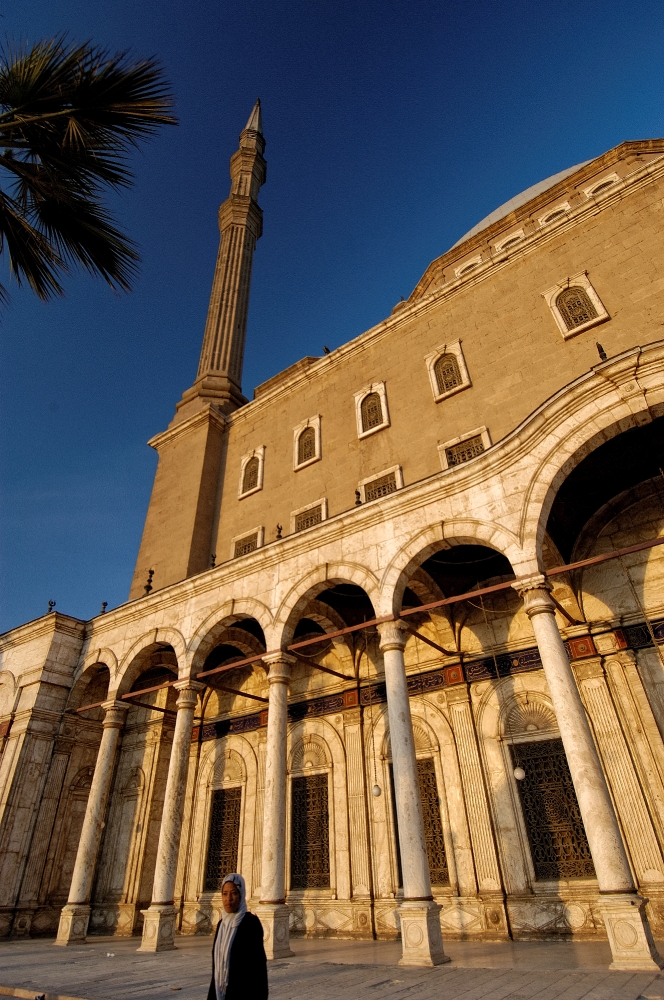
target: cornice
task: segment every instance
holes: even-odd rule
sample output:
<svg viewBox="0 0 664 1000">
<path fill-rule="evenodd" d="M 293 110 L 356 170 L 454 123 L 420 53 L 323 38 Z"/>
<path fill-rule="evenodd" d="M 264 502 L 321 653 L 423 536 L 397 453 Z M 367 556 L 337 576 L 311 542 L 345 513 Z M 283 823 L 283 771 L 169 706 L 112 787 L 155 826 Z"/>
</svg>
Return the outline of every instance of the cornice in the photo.
<svg viewBox="0 0 664 1000">
<path fill-rule="evenodd" d="M 386 318 L 373 327 L 289 377 L 226 417 L 230 426 L 245 420 L 252 419 L 274 403 L 316 378 L 333 371 L 346 362 L 349 356 L 359 356 L 436 306 L 459 293 L 493 277 L 496 273 L 547 245 L 586 220 L 601 213 L 625 197 L 653 181 L 664 177 L 664 140 L 661 140 L 662 156 L 639 167 L 598 198 L 590 198 L 568 212 L 563 220 L 530 233 L 515 247 L 498 253 L 467 275 L 447 282 L 431 291 L 414 298 L 424 276 L 404 306 L 394 315 Z M 604 163 L 602 156 L 560 183 L 565 191 L 573 178 L 583 179 L 610 165 L 634 147 L 637 151 L 642 143 L 625 143 L 604 155 L 618 154 Z M 477 239 L 486 242 L 486 234 L 494 228 L 490 227 L 468 241 L 470 247 Z M 542 196 L 538 196 L 518 210 L 520 214 L 530 206 L 530 212 Z M 447 257 L 451 250 L 428 266 L 425 275 Z M 544 205 L 553 199 L 557 186 L 545 193 Z M 505 217 L 498 226 L 497 232 L 506 226 Z M 453 259 L 460 255 L 456 247 Z M 660 150 L 640 150 L 656 152 Z"/>
<path fill-rule="evenodd" d="M 50 613 L 19 626 L 0 635 L 0 650 L 7 650 L 42 637 L 42 636 L 60 634 L 82 639 L 85 634 L 86 622 L 57 612 Z"/>
<path fill-rule="evenodd" d="M 180 436 L 189 432 L 208 422 L 214 423 L 223 428 L 227 425 L 228 418 L 208 403 L 204 408 L 185 420 L 159 433 L 147 441 L 148 445 L 156 450 Z"/>
</svg>

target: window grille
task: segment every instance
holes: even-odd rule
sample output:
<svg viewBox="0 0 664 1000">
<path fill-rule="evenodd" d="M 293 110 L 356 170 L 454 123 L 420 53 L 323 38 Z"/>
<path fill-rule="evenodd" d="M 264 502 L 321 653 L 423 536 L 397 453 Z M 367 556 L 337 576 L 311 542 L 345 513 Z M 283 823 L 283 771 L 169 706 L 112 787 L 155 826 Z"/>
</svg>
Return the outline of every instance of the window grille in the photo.
<svg viewBox="0 0 664 1000">
<path fill-rule="evenodd" d="M 246 555 L 258 548 L 258 535 L 256 533 L 239 540 L 235 543 L 234 554 L 235 558 Z"/>
<path fill-rule="evenodd" d="M 595 877 L 595 871 L 562 741 L 558 738 L 544 741 L 515 744 L 510 747 L 513 765 L 524 768 L 525 779 L 517 782 L 536 878 L 542 880 Z"/>
<path fill-rule="evenodd" d="M 328 793 L 328 775 L 324 774 L 292 778 L 291 865 L 291 889 L 330 888 L 329 837 Z"/>
<path fill-rule="evenodd" d="M 298 466 L 316 457 L 316 436 L 314 427 L 308 427 L 303 430 L 298 439 Z"/>
<path fill-rule="evenodd" d="M 449 885 L 449 872 L 446 857 L 435 768 L 433 758 L 417 759 L 419 786 L 422 808 L 425 840 L 431 884 L 436 885 Z"/>
<path fill-rule="evenodd" d="M 242 788 L 213 790 L 210 826 L 204 884 L 204 891 L 221 891 L 222 881 L 226 873 L 237 871 L 241 800 Z"/>
<path fill-rule="evenodd" d="M 245 493 L 256 488 L 258 485 L 259 469 L 259 461 L 258 457 L 254 456 L 247 463 L 244 470 L 243 479 L 242 492 Z"/>
<path fill-rule="evenodd" d="M 376 427 L 381 426 L 384 422 L 381 400 L 378 393 L 370 393 L 361 401 L 361 418 L 363 431 L 367 431 Z"/>
<path fill-rule="evenodd" d="M 448 885 L 450 881 L 444 842 L 437 782 L 434 761 L 430 758 L 417 760 L 418 781 L 422 808 L 425 841 L 431 884 L 436 885 Z M 403 885 L 394 782 L 393 765 L 389 764 L 390 786 L 392 799 L 393 819 L 396 838 L 397 874 L 399 887 Z"/>
<path fill-rule="evenodd" d="M 389 495 L 397 490 L 397 486 L 395 473 L 394 472 L 387 475 L 380 477 L 365 485 L 365 498 L 366 502 L 380 498 Z"/>
<path fill-rule="evenodd" d="M 445 449 L 446 456 L 448 467 L 453 467 L 463 463 L 471 459 L 484 452 L 484 446 L 481 435 L 478 435 Z"/>
<path fill-rule="evenodd" d="M 591 301 L 585 289 L 577 286 L 573 286 L 562 291 L 556 299 L 556 306 L 568 330 L 570 330 L 582 325 L 598 316 L 597 310 Z"/>
<path fill-rule="evenodd" d="M 322 510 L 321 506 L 316 506 L 318 507 L 311 508 L 296 515 L 295 520 L 295 531 L 297 532 L 318 524 L 322 522 Z"/>
<path fill-rule="evenodd" d="M 439 393 L 442 394 L 462 384 L 462 379 L 457 358 L 452 354 L 443 354 L 436 362 L 434 366 L 434 370 Z"/>
</svg>

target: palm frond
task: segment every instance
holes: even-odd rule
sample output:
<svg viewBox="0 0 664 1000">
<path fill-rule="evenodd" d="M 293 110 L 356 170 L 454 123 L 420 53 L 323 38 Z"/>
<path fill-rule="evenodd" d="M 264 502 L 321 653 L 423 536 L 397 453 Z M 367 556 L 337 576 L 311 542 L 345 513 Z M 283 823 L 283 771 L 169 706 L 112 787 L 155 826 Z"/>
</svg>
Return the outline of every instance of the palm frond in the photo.
<svg viewBox="0 0 664 1000">
<path fill-rule="evenodd" d="M 134 244 L 116 228 L 102 201 L 103 189 L 128 186 L 133 180 L 128 153 L 164 125 L 177 123 L 171 112 L 174 103 L 157 59 L 132 60 L 126 52 L 113 55 L 107 50 L 88 42 L 76 45 L 59 36 L 24 49 L 7 47 L 0 54 L 0 250 L 8 250 L 11 269 L 19 282 L 26 279 L 41 298 L 63 293 L 57 275 L 75 263 L 106 280 L 115 288 L 128 289 L 139 259 Z"/>
</svg>

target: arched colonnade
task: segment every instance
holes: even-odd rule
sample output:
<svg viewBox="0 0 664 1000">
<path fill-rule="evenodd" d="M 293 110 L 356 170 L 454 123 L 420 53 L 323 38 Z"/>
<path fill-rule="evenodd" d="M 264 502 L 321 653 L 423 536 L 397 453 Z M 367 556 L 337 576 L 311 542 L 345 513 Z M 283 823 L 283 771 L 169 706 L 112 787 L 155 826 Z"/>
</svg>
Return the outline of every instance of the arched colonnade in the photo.
<svg viewBox="0 0 664 1000">
<path fill-rule="evenodd" d="M 102 664 L 108 675 L 105 695 L 99 706 L 101 737 L 67 903 L 62 912 L 57 941 L 64 944 L 86 939 L 100 841 L 122 728 L 132 707 L 132 690 L 151 700 L 142 710 L 160 712 L 174 720 L 150 905 L 144 912 L 142 951 L 173 947 L 177 913 L 174 901 L 185 855 L 200 880 L 206 847 L 201 832 L 209 821 L 210 789 L 221 788 L 230 774 L 261 816 L 260 833 L 240 832 L 243 857 L 251 858 L 269 956 L 289 954 L 288 862 L 289 774 L 332 768 L 335 780 L 347 787 L 354 828 L 369 838 L 370 811 L 353 790 L 347 749 L 326 721 L 318 721 L 319 735 L 299 723 L 289 731 L 289 689 L 304 678 L 330 675 L 314 645 L 310 661 L 301 642 L 344 631 L 326 642 L 342 669 L 336 675 L 358 683 L 362 657 L 355 638 L 365 633 L 364 654 L 384 683 L 385 701 L 369 713 L 371 746 L 382 745 L 380 788 L 392 783 L 393 823 L 398 830 L 398 858 L 386 850 L 378 864 L 353 858 L 352 886 L 372 898 L 381 864 L 398 865 L 403 892 L 397 916 L 406 964 L 436 964 L 445 960 L 438 904 L 434 901 L 422 805 L 422 761 L 434 747 L 438 787 L 449 789 L 441 820 L 449 881 L 460 898 L 482 895 L 497 928 L 509 924 L 503 886 L 528 884 L 527 862 L 507 870 L 504 853 L 477 834 L 503 824 L 505 842 L 523 840 L 517 809 L 498 811 L 495 797 L 467 793 L 473 783 L 480 790 L 487 775 L 506 774 L 512 761 L 488 759 L 499 751 L 495 735 L 507 718 L 523 720 L 525 702 L 518 678 L 506 677 L 473 690 L 474 706 L 466 683 L 446 692 L 447 717 L 410 691 L 404 650 L 416 640 L 410 621 L 444 653 L 462 661 L 458 623 L 440 608 L 420 616 L 416 608 L 448 596 L 424 566 L 457 549 L 498 553 L 502 563 L 495 579 L 509 582 L 512 605 L 505 627 L 523 631 L 529 620 L 543 671 L 534 710 L 544 722 L 541 731 L 560 735 L 596 874 L 601 914 L 618 968 L 654 967 L 657 960 L 643 903 L 636 890 L 633 856 L 628 857 L 598 748 L 602 739 L 590 727 L 587 704 L 560 634 L 561 600 L 575 600 L 573 581 L 549 584 L 544 571 L 563 560 L 547 526 L 560 487 L 592 451 L 629 429 L 629 419 L 608 407 L 584 425 L 583 406 L 565 433 L 527 442 L 532 474 L 521 485 L 511 525 L 453 510 L 443 521 L 415 528 L 379 572 L 347 560 L 316 566 L 295 583 L 283 586 L 279 601 L 272 609 L 258 599 L 240 598 L 219 606 L 188 636 L 177 628 L 158 628 L 137 639 L 121 659 L 108 649 L 88 656 L 73 687 L 71 706 L 85 704 L 85 691 Z M 204 724 L 206 699 L 220 708 L 227 698 L 253 698 L 268 718 L 263 761 L 240 734 L 227 737 L 221 751 L 212 744 L 201 754 L 192 788 L 190 761 L 195 714 Z M 350 895 L 351 874 L 344 857 L 352 858 L 363 838 L 349 836 L 348 818 L 331 812 L 337 852 L 331 859 L 333 885 Z M 348 633 L 349 618 L 338 610 L 345 587 L 361 594 L 372 628 Z M 169 670 L 173 679 L 153 693 L 142 679 L 160 671 Z M 203 820 L 182 848 L 183 820 L 202 811 Z M 495 481 L 504 484 L 495 506 L 506 505 L 505 466 L 497 453 Z M 465 820 L 452 819 L 448 801 L 465 796 Z M 507 439 L 502 460 L 514 462 L 520 441 Z M 357 731 L 366 759 L 367 733 Z M 144 777 L 135 770 L 133 789 L 139 788 Z M 473 734 L 476 725 L 483 736 L 478 743 Z M 646 422 L 636 414 L 630 426 Z"/>
</svg>

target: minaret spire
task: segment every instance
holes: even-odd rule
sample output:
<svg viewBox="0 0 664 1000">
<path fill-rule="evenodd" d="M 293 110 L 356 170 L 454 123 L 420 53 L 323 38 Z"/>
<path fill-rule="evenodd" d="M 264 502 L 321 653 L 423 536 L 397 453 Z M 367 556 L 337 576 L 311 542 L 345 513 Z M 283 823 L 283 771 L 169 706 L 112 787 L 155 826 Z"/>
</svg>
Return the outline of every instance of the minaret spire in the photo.
<svg viewBox="0 0 664 1000">
<path fill-rule="evenodd" d="M 265 145 L 262 129 L 261 105 L 258 99 L 239 138 L 239 148 L 230 159 L 231 188 L 229 196 L 219 209 L 220 242 L 196 382 L 184 395 L 178 407 L 190 412 L 195 399 L 209 403 L 228 413 L 247 402 L 241 391 L 241 385 L 252 263 L 256 242 L 262 232 L 262 211 L 257 202 L 258 193 L 266 178 L 266 162 L 263 156 Z"/>
</svg>

